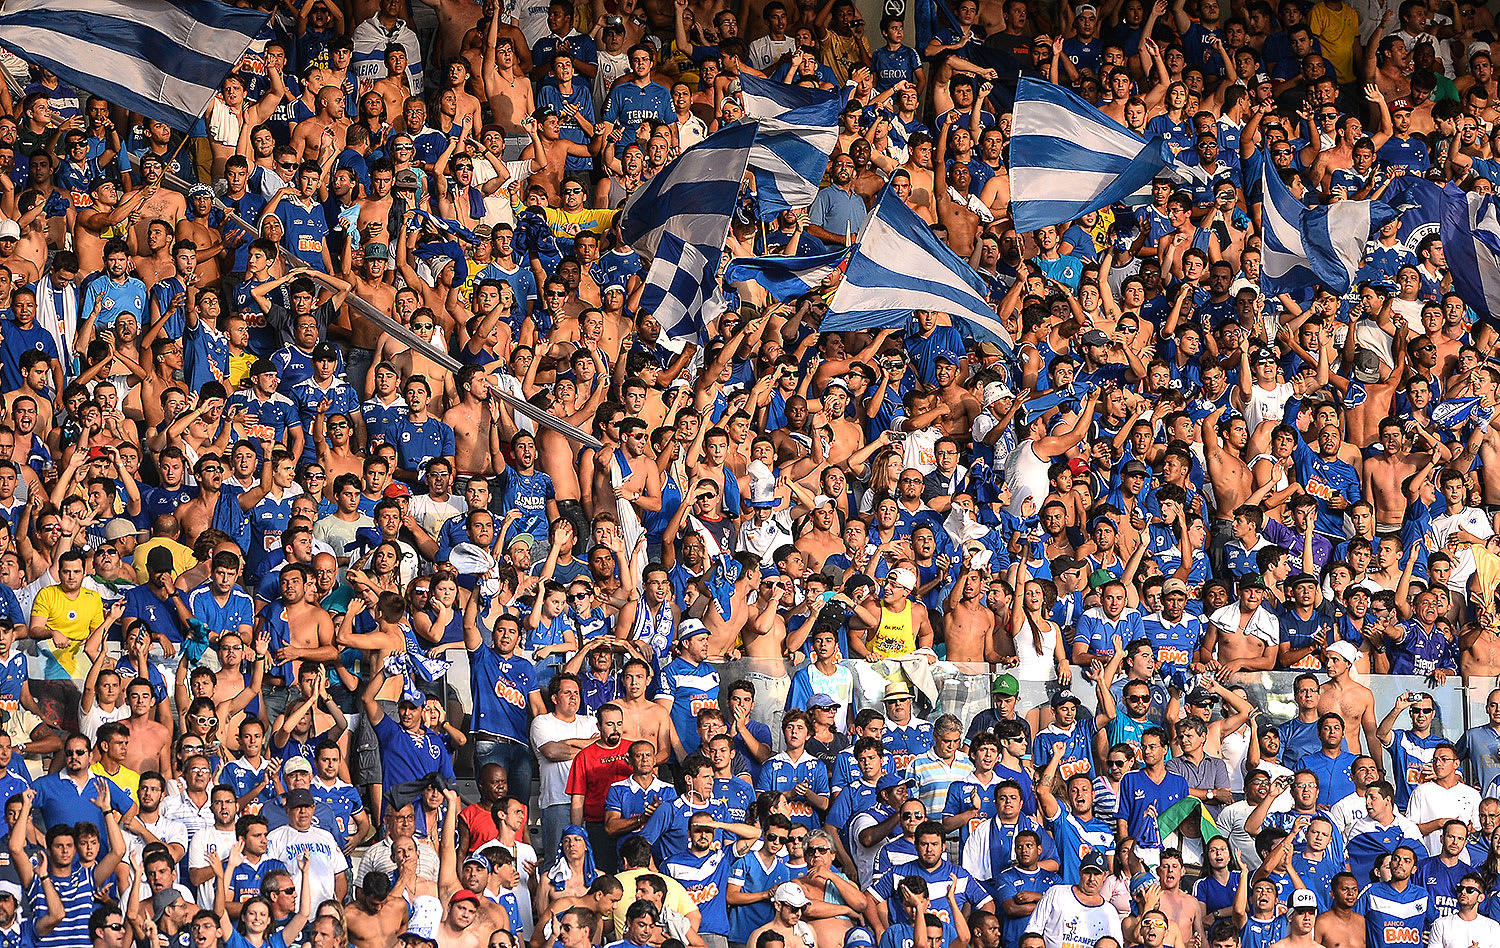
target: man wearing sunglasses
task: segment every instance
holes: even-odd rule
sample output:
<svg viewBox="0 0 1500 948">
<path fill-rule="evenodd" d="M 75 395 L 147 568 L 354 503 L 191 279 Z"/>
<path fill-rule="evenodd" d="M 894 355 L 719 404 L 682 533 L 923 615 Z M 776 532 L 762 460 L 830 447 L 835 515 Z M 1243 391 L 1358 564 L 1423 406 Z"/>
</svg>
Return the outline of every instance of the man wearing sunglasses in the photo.
<svg viewBox="0 0 1500 948">
<path fill-rule="evenodd" d="M 1478 909 L 1486 894 L 1479 874 L 1470 871 L 1463 875 L 1457 887 L 1457 909 L 1434 922 L 1428 933 L 1427 948 L 1469 948 L 1500 944 L 1500 923 L 1480 914 Z"/>
</svg>

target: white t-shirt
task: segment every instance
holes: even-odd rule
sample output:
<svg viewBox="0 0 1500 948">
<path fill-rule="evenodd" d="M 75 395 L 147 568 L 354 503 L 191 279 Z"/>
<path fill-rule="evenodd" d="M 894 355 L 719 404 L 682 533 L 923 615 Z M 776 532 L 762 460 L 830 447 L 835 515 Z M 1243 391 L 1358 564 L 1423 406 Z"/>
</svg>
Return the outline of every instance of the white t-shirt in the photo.
<svg viewBox="0 0 1500 948">
<path fill-rule="evenodd" d="M 757 70 L 765 71 L 782 56 L 796 51 L 796 39 L 791 36 L 786 36 L 781 40 L 774 40 L 767 35 L 758 38 L 750 43 L 747 51 L 750 63 Z"/>
<path fill-rule="evenodd" d="M 1474 945 L 1485 946 L 1500 945 L 1500 924 L 1482 914 L 1471 920 L 1464 920 L 1454 913 L 1440 918 L 1430 928 L 1427 944 L 1428 948 L 1470 948 Z"/>
<path fill-rule="evenodd" d="M 598 735 L 597 723 L 592 716 L 580 714 L 571 723 L 562 721 L 554 714 L 547 714 L 534 719 L 529 727 L 532 747 L 538 749 L 550 742 L 578 738 L 592 738 Z M 541 778 L 540 805 L 545 807 L 569 803 L 571 798 L 565 791 L 572 764 L 572 760 L 550 761 L 538 751 L 537 756 Z"/>
<path fill-rule="evenodd" d="M 269 833 L 267 855 L 282 862 L 295 879 L 299 875 L 298 858 L 306 851 L 310 861 L 306 884 L 312 888 L 311 905 L 316 906 L 335 896 L 335 878 L 349 868 L 348 860 L 330 833 L 324 829 L 312 827 L 305 831 L 298 831 L 289 824 L 277 828 Z"/>
<path fill-rule="evenodd" d="M 84 717 L 80 724 L 80 730 L 92 742 L 96 740 L 98 730 L 105 724 L 122 720 L 130 716 L 129 707 L 123 703 L 112 710 L 106 711 L 96 702 Z"/>
<path fill-rule="evenodd" d="M 1042 935 L 1048 948 L 1092 948 L 1099 939 L 1107 935 L 1112 937 L 1119 943 L 1124 943 L 1118 912 L 1108 900 L 1097 906 L 1086 906 L 1075 897 L 1072 885 L 1061 884 L 1050 887 L 1036 905 L 1026 929 L 1026 933 L 1038 933 Z"/>
<path fill-rule="evenodd" d="M 206 868 L 210 866 L 209 858 L 214 858 L 223 863 L 227 858 L 236 838 L 233 830 L 220 830 L 210 824 L 194 835 L 188 849 L 188 869 Z M 198 901 L 200 905 L 213 905 L 214 883 L 211 877 L 198 886 Z"/>
<path fill-rule="evenodd" d="M 1423 782 L 1413 789 L 1406 808 L 1406 818 L 1417 824 L 1441 818 L 1462 820 L 1472 828 L 1476 826 L 1477 809 L 1481 798 L 1478 790 L 1460 780 L 1451 788 L 1445 788 L 1433 781 Z M 1430 855 L 1441 852 L 1442 825 L 1422 836 Z"/>
</svg>

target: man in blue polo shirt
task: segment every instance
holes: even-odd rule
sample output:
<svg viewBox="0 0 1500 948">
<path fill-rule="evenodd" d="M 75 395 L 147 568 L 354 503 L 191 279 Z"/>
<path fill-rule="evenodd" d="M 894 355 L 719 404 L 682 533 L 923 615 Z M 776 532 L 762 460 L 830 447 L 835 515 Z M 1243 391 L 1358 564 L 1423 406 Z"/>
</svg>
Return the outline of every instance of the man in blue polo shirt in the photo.
<svg viewBox="0 0 1500 948">
<path fill-rule="evenodd" d="M 1299 769 L 1308 770 L 1317 776 L 1319 785 L 1318 803 L 1320 807 L 1329 807 L 1356 790 L 1350 772 L 1357 756 L 1344 749 L 1344 720 L 1335 712 L 1328 712 L 1320 716 L 1318 723 L 1318 732 L 1321 748 L 1318 752 L 1304 757 L 1298 765 Z"/>
<path fill-rule="evenodd" d="M 697 714 L 705 708 L 719 708 L 719 673 L 707 662 L 710 638 L 708 630 L 701 621 L 685 618 L 677 627 L 678 657 L 667 663 L 660 672 L 656 702 L 668 709 L 673 726 L 685 752 L 691 754 L 698 750 L 700 738 L 697 728 Z"/>
<path fill-rule="evenodd" d="M 106 777 L 90 773 L 92 751 L 88 739 L 80 734 L 73 734 L 66 739 L 63 746 L 64 764 L 61 771 L 38 778 L 34 784 L 34 804 L 40 813 L 45 827 L 73 826 L 86 821 L 98 827 L 103 852 L 109 852 L 110 842 L 106 824 L 106 813 L 111 812 L 121 819 L 132 815 L 136 808 L 128 793 Z"/>
<path fill-rule="evenodd" d="M 440 774 L 450 782 L 455 779 L 452 759 L 443 739 L 422 724 L 422 706 L 404 695 L 397 702 L 397 721 L 389 717 L 376 697 L 386 679 L 384 668 L 378 665 L 373 672 L 363 698 L 364 710 L 379 743 L 383 784 L 388 801 L 395 787 L 427 780 L 432 774 Z"/>
<path fill-rule="evenodd" d="M 841 154 L 833 162 L 830 173 L 831 184 L 820 189 L 808 209 L 807 233 L 829 244 L 842 246 L 853 241 L 870 213 L 863 199 L 853 188 L 856 172 L 853 159 L 847 154 Z"/>
</svg>

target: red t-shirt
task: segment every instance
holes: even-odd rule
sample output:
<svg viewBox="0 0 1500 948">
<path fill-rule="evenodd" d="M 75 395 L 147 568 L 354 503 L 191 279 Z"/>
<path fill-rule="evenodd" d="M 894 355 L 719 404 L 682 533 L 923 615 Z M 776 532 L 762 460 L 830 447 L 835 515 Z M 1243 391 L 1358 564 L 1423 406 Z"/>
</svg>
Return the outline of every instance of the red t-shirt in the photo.
<svg viewBox="0 0 1500 948">
<path fill-rule="evenodd" d="M 574 759 L 566 788 L 569 794 L 582 794 L 584 798 L 583 817 L 586 822 L 603 822 L 606 798 L 610 785 L 629 776 L 632 772 L 628 759 L 629 742 L 622 740 L 613 748 L 608 748 L 596 741 L 583 749 Z"/>
</svg>

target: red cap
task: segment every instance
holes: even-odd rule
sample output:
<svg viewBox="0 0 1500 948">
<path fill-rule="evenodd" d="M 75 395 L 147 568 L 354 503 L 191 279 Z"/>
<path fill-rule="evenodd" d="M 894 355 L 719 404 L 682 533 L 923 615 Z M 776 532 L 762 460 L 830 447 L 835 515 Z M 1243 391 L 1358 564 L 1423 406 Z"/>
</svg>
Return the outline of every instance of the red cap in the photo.
<svg viewBox="0 0 1500 948">
<path fill-rule="evenodd" d="M 393 481 L 383 490 L 383 496 L 387 498 L 411 496 L 411 491 L 405 484 L 397 481 Z"/>
<path fill-rule="evenodd" d="M 87 456 L 89 460 L 101 459 L 105 459 L 109 457 L 106 449 L 102 446 L 91 446 Z"/>
<path fill-rule="evenodd" d="M 450 905 L 454 904 L 460 901 L 473 901 L 477 903 L 481 901 L 480 897 L 474 892 L 468 889 L 459 889 L 450 899 Z"/>
<path fill-rule="evenodd" d="M 1069 468 L 1073 474 L 1079 476 L 1089 473 L 1089 467 L 1086 461 L 1081 458 L 1071 458 L 1068 463 Z"/>
</svg>

